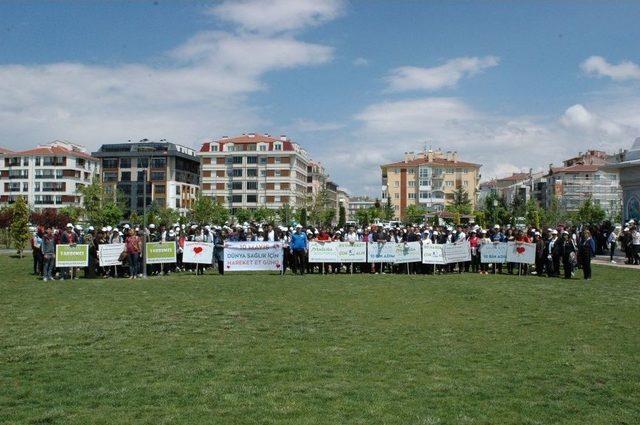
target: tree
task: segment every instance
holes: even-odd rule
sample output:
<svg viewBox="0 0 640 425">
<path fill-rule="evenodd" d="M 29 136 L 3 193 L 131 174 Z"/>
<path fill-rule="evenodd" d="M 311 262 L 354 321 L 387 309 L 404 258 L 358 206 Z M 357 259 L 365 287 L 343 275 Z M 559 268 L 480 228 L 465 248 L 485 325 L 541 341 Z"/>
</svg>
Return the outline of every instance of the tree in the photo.
<svg viewBox="0 0 640 425">
<path fill-rule="evenodd" d="M 343 228 L 345 227 L 346 223 L 346 210 L 343 204 L 341 202 L 339 206 L 338 217 L 338 227 Z"/>
<path fill-rule="evenodd" d="M 26 248 L 27 241 L 30 239 L 29 226 L 29 208 L 25 199 L 20 195 L 12 206 L 11 231 L 11 238 L 14 247 L 22 259 L 24 249 Z"/>
<path fill-rule="evenodd" d="M 140 217 L 139 216 L 135 210 L 133 211 L 132 211 L 129 217 L 129 221 L 131 225 L 140 225 L 141 223 Z"/>
<path fill-rule="evenodd" d="M 355 217 L 358 223 L 362 226 L 367 226 L 370 222 L 369 209 L 362 208 L 356 210 L 356 217 Z"/>
<path fill-rule="evenodd" d="M 54 228 L 64 228 L 66 224 L 75 221 L 61 211 L 65 210 L 63 208 L 59 210 L 54 208 L 46 208 L 38 212 L 35 211 L 30 213 L 30 222 L 35 225 L 40 226 L 50 226 Z"/>
<path fill-rule="evenodd" d="M 62 208 L 60 208 L 59 213 L 65 215 L 68 219 L 67 223 L 68 222 L 74 223 L 78 221 L 78 220 L 81 216 L 83 211 L 82 208 L 83 207 L 70 205 Z"/>
<path fill-rule="evenodd" d="M 446 206 L 446 210 L 453 213 L 465 214 L 466 215 L 471 214 L 473 210 L 473 207 L 467 192 L 461 187 L 458 187 L 454 193 L 454 196 L 451 204 Z"/>
<path fill-rule="evenodd" d="M 250 221 L 252 217 L 252 213 L 249 209 L 240 208 L 235 210 L 234 216 L 236 219 L 238 223 L 242 223 Z"/>
<path fill-rule="evenodd" d="M 255 220 L 260 223 L 268 223 L 273 224 L 274 220 L 275 220 L 276 214 L 275 210 L 265 207 L 260 207 L 255 210 L 253 215 Z"/>
<path fill-rule="evenodd" d="M 166 227 L 171 227 L 179 220 L 180 214 L 175 209 L 163 207 L 159 207 L 155 212 L 155 216 L 157 217 L 157 223 L 155 224 L 163 225 Z"/>
<path fill-rule="evenodd" d="M 544 209 L 542 215 L 542 220 L 545 227 L 555 228 L 559 224 L 567 219 L 567 215 L 564 209 L 560 205 L 558 198 L 556 196 L 552 196 L 549 207 Z"/>
<path fill-rule="evenodd" d="M 91 184 L 78 189 L 78 192 L 83 196 L 84 214 L 89 223 L 96 227 L 104 227 L 108 225 L 117 225 L 122 219 L 124 215 L 124 198 L 122 192 L 118 191 L 115 193 L 106 191 L 103 186 L 96 177 Z M 71 213 L 75 212 L 72 209 Z"/>
<path fill-rule="evenodd" d="M 320 224 L 323 226 L 331 226 L 335 218 L 336 212 L 335 208 L 330 208 L 323 211 L 320 218 Z"/>
<path fill-rule="evenodd" d="M 516 193 L 513 199 L 512 203 L 510 207 L 511 217 L 513 218 L 520 217 L 524 217 L 526 213 L 526 203 L 525 196 L 521 193 Z"/>
<path fill-rule="evenodd" d="M 426 210 L 422 207 L 418 205 L 413 204 L 408 206 L 405 210 L 404 222 L 407 224 L 422 223 L 425 219 Z"/>
<path fill-rule="evenodd" d="M 383 210 L 383 218 L 388 221 L 393 219 L 394 217 L 394 210 L 392 205 L 391 198 L 387 195 L 387 200 Z"/>
<path fill-rule="evenodd" d="M 307 212 L 306 208 L 301 208 L 298 212 L 298 222 L 304 227 L 308 226 L 307 225 Z"/>
<path fill-rule="evenodd" d="M 10 229 L 12 213 L 12 207 L 5 207 L 0 209 L 0 229 L 2 238 L 2 242 L 6 247 L 7 249 L 10 248 L 11 242 L 11 234 Z"/>
<path fill-rule="evenodd" d="M 214 224 L 221 225 L 227 222 L 229 218 L 229 213 L 228 209 L 224 207 L 221 203 L 217 202 L 213 203 L 213 208 L 211 212 L 211 222 Z"/>
<path fill-rule="evenodd" d="M 587 224 L 600 224 L 604 220 L 606 216 L 606 212 L 598 205 L 593 203 L 591 195 L 583 202 L 578 211 L 574 214 L 573 218 L 576 223 Z"/>
<path fill-rule="evenodd" d="M 534 199 L 529 199 L 526 204 L 526 217 L 527 223 L 533 226 L 537 229 L 541 229 L 541 214 L 540 209 Z"/>
<path fill-rule="evenodd" d="M 511 215 L 506 205 L 506 201 L 503 197 L 499 197 L 496 193 L 490 193 L 485 199 L 483 209 L 485 213 L 485 217 L 489 224 L 503 224 L 511 222 Z"/>
<path fill-rule="evenodd" d="M 214 203 L 211 197 L 205 196 L 199 194 L 196 199 L 193 203 L 191 208 L 189 212 L 190 220 L 202 226 L 208 224 L 212 221 L 212 213 L 214 210 Z"/>
<path fill-rule="evenodd" d="M 294 212 L 290 205 L 289 204 L 285 204 L 277 210 L 277 215 L 279 219 L 280 223 L 281 223 L 286 226 L 289 226 L 294 216 Z"/>
</svg>

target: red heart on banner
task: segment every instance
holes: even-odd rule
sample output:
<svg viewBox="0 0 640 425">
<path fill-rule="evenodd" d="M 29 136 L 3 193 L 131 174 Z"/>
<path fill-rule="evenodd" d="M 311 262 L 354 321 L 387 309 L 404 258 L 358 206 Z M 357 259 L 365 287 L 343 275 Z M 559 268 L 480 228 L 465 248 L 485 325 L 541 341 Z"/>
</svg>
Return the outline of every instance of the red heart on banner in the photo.
<svg viewBox="0 0 640 425">
<path fill-rule="evenodd" d="M 276 263 L 275 265 L 278 270 L 281 266 L 280 263 Z"/>
<path fill-rule="evenodd" d="M 522 254 L 524 253 L 526 249 L 523 247 L 517 247 L 516 250 L 518 254 Z"/>
<path fill-rule="evenodd" d="M 203 250 L 203 248 L 201 247 L 194 247 L 193 250 L 195 254 L 200 254 Z"/>
</svg>

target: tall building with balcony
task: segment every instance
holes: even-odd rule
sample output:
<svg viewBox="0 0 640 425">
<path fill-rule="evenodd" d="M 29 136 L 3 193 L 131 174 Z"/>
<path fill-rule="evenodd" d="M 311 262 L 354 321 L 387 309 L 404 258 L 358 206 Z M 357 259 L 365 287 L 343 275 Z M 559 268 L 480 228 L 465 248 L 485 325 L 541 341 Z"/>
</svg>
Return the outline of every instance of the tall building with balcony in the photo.
<svg viewBox="0 0 640 425">
<path fill-rule="evenodd" d="M 237 208 L 250 209 L 261 207 L 276 209 L 286 205 L 296 208 L 306 205 L 308 197 L 308 167 L 310 160 L 306 151 L 284 135 L 276 137 L 266 134 L 249 133 L 234 137 L 225 136 L 220 139 L 204 142 L 198 154 L 201 158 L 202 194 L 209 196 L 234 212 Z"/>
<path fill-rule="evenodd" d="M 347 211 L 347 220 L 352 221 L 357 221 L 357 211 L 363 209 L 369 209 L 375 207 L 375 200 L 367 196 L 352 196 L 348 198 Z"/>
<path fill-rule="evenodd" d="M 408 205 L 419 205 L 431 212 L 441 211 L 453 201 L 455 191 L 461 188 L 467 193 L 471 202 L 475 208 L 477 190 L 480 176 L 479 172 L 481 165 L 459 160 L 456 152 L 444 152 L 440 150 L 428 150 L 419 153 L 407 152 L 403 161 L 387 164 L 381 166 L 383 204 L 389 197 L 397 218 L 403 218 Z"/>
<path fill-rule="evenodd" d="M 200 160 L 193 149 L 163 140 L 156 142 L 144 141 L 102 145 L 93 155 L 101 161 L 102 172 L 101 176 L 105 189 L 116 195 L 117 191 L 122 194 L 126 203 L 126 208 L 131 212 L 135 211 L 139 214 L 143 212 L 145 207 L 149 208 L 154 205 L 176 209 L 183 215 L 190 209 L 199 191 L 200 175 Z"/>
<path fill-rule="evenodd" d="M 23 196 L 31 207 L 36 209 L 57 208 L 68 206 L 77 206 L 82 204 L 82 196 L 78 190 L 91 183 L 94 176 L 99 173 L 99 161 L 91 156 L 82 146 L 64 141 L 54 141 L 45 145 L 41 145 L 29 150 L 15 151 L 0 148 L 0 205 L 6 205 L 15 202 L 18 196 Z"/>
</svg>

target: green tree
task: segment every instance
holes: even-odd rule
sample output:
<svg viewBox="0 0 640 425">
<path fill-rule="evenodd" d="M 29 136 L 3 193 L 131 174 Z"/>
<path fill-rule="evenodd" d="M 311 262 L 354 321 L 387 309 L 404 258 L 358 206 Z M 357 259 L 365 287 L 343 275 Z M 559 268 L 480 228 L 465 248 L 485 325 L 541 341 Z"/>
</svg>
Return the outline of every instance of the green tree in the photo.
<svg viewBox="0 0 640 425">
<path fill-rule="evenodd" d="M 14 247 L 22 259 L 24 249 L 26 248 L 27 243 L 31 237 L 28 226 L 30 212 L 26 200 L 20 195 L 12 206 L 11 231 L 11 239 Z"/>
<path fill-rule="evenodd" d="M 483 210 L 488 224 L 505 224 L 511 222 L 511 215 L 508 209 L 504 198 L 500 197 L 494 192 L 487 195 L 484 201 Z"/>
<path fill-rule="evenodd" d="M 229 219 L 229 210 L 220 203 L 216 201 L 213 205 L 213 208 L 211 212 L 211 221 L 213 224 L 222 225 L 226 223 Z"/>
<path fill-rule="evenodd" d="M 456 213 L 467 215 L 472 213 L 473 207 L 468 194 L 462 187 L 458 187 L 454 193 L 454 196 L 451 204 L 447 205 L 446 210 L 455 214 Z"/>
<path fill-rule="evenodd" d="M 356 221 L 362 226 L 366 226 L 371 223 L 370 222 L 369 209 L 362 208 L 356 210 Z"/>
<path fill-rule="evenodd" d="M 62 208 L 58 211 L 61 214 L 63 214 L 69 217 L 69 221 L 73 223 L 77 222 L 81 216 L 83 212 L 83 211 L 82 207 L 78 206 L 69 205 Z"/>
<path fill-rule="evenodd" d="M 405 214 L 404 219 L 405 224 L 411 224 L 422 223 L 425 219 L 426 210 L 422 207 L 418 205 L 413 204 L 408 206 L 405 210 Z"/>
<path fill-rule="evenodd" d="M 524 217 L 526 214 L 526 201 L 524 195 L 518 192 L 514 197 L 510 207 L 511 218 Z"/>
<path fill-rule="evenodd" d="M 255 220 L 260 223 L 268 223 L 273 224 L 275 220 L 276 215 L 276 211 L 272 209 L 265 207 L 258 207 L 254 212 L 253 216 Z"/>
<path fill-rule="evenodd" d="M 383 215 L 384 219 L 388 221 L 393 219 L 394 217 L 394 210 L 392 204 L 391 199 L 388 195 L 386 199 L 387 199 L 383 211 Z"/>
<path fill-rule="evenodd" d="M 102 218 L 103 222 L 99 225 L 110 224 L 116 225 L 122 220 L 124 216 L 124 212 L 117 203 L 113 202 L 109 202 L 103 207 L 102 214 Z"/>
<path fill-rule="evenodd" d="M 282 224 L 286 226 L 289 226 L 294 217 L 294 211 L 289 204 L 285 204 L 277 210 L 277 215 L 280 222 Z"/>
<path fill-rule="evenodd" d="M 526 214 L 525 218 L 526 218 L 528 224 L 533 226 L 537 229 L 541 229 L 541 217 L 542 215 L 539 207 L 537 203 L 533 198 L 528 200 L 526 206 Z"/>
<path fill-rule="evenodd" d="M 78 191 L 83 197 L 83 205 L 84 215 L 88 222 L 96 227 L 103 227 L 109 225 L 117 225 L 124 215 L 124 197 L 121 191 L 111 192 L 107 192 L 104 187 L 96 177 L 93 182 L 89 185 L 79 188 Z"/>
<path fill-rule="evenodd" d="M 338 227 L 342 228 L 345 227 L 346 223 L 346 210 L 343 204 L 341 202 L 339 206 L 338 217 Z"/>
<path fill-rule="evenodd" d="M 178 211 L 172 208 L 160 207 L 155 212 L 157 219 L 157 223 L 154 224 L 163 225 L 166 227 L 171 227 L 174 223 L 178 222 L 180 215 Z"/>
<path fill-rule="evenodd" d="M 194 201 L 190 210 L 188 214 L 190 218 L 190 220 L 202 226 L 211 223 L 212 219 L 212 213 L 214 209 L 214 203 L 211 197 L 205 196 L 199 194 Z"/>
<path fill-rule="evenodd" d="M 130 224 L 135 225 L 140 225 L 141 223 L 140 217 L 139 216 L 135 210 L 132 212 L 131 213 L 129 219 Z"/>
<path fill-rule="evenodd" d="M 333 223 L 335 218 L 336 212 L 337 211 L 333 208 L 329 208 L 329 209 L 324 210 L 320 218 L 320 224 L 323 226 L 331 226 Z"/>
<path fill-rule="evenodd" d="M 545 227 L 553 228 L 567 219 L 567 215 L 566 211 L 562 208 L 557 197 L 553 196 L 550 201 L 549 207 L 544 209 L 542 215 L 542 220 Z"/>
<path fill-rule="evenodd" d="M 240 208 L 235 210 L 234 216 L 236 220 L 238 223 L 242 223 L 250 221 L 252 217 L 252 213 L 249 209 Z"/>
<path fill-rule="evenodd" d="M 307 212 L 306 208 L 301 208 L 298 212 L 298 222 L 304 227 L 308 226 L 307 225 Z"/>
<path fill-rule="evenodd" d="M 576 223 L 587 224 L 599 224 L 605 219 L 606 215 L 605 211 L 598 205 L 593 203 L 591 195 L 583 203 L 578 210 L 573 216 L 573 218 Z"/>
</svg>

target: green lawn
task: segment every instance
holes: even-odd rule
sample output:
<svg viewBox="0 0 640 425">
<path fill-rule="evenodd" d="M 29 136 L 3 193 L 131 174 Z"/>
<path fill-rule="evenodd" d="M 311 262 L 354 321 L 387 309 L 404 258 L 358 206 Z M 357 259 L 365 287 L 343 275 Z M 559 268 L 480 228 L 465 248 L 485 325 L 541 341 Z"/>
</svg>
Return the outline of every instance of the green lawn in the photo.
<svg viewBox="0 0 640 425">
<path fill-rule="evenodd" d="M 640 423 L 640 271 L 598 267 L 590 283 L 531 277 L 462 275 L 438 276 L 375 275 L 282 277 L 264 274 L 211 276 L 184 275 L 144 280 L 85 280 L 42 283 L 29 275 L 30 259 L 19 260 L 0 255 L 0 422 L 42 424 L 120 424 L 124 423 L 319 424 L 635 424 Z"/>
</svg>

